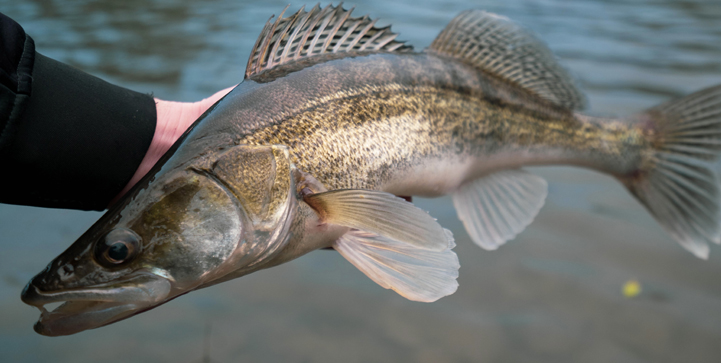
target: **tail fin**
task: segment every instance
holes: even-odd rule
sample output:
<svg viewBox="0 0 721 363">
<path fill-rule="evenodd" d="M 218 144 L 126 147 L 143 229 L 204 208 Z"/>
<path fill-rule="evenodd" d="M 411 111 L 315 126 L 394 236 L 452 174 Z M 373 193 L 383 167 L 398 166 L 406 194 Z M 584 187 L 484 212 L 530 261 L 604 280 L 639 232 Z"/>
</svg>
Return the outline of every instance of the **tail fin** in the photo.
<svg viewBox="0 0 721 363">
<path fill-rule="evenodd" d="M 721 86 L 716 86 L 652 108 L 638 116 L 642 125 L 648 133 L 654 152 L 646 157 L 638 173 L 626 181 L 629 189 L 650 211 L 657 220 L 681 245 L 699 258 L 707 259 L 709 252 L 708 242 L 721 243 L 721 220 L 719 180 L 715 172 L 710 168 L 711 162 L 717 159 L 721 150 Z"/>
</svg>

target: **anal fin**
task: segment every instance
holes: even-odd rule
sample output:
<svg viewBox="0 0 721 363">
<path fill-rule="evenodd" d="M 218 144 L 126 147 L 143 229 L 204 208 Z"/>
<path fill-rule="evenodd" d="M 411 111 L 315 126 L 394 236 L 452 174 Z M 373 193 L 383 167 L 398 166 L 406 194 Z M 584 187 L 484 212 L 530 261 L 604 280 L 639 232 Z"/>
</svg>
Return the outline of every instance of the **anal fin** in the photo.
<svg viewBox="0 0 721 363">
<path fill-rule="evenodd" d="M 530 224 L 543 205 L 547 194 L 547 183 L 543 178 L 521 170 L 505 170 L 480 178 L 462 186 L 452 196 L 456 210 L 468 233 L 474 242 L 486 250 L 494 250 L 507 241 L 513 238 Z"/>
</svg>

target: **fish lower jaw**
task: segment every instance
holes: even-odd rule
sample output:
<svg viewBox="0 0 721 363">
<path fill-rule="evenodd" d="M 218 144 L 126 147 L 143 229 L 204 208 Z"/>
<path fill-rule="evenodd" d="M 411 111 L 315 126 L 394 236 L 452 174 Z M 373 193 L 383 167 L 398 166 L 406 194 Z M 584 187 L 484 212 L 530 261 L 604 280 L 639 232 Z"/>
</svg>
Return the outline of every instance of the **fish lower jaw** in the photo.
<svg viewBox="0 0 721 363">
<path fill-rule="evenodd" d="M 50 303 L 37 306 L 41 313 L 39 318 L 34 326 L 34 330 L 41 335 L 50 336 L 58 336 L 74 334 L 81 331 L 99 327 L 131 315 L 140 310 L 139 305 L 105 301 L 81 300 L 83 301 L 71 301 L 57 302 L 61 304 L 46 310 L 46 305 L 55 305 L 55 303 Z"/>
<path fill-rule="evenodd" d="M 40 317 L 33 327 L 38 334 L 49 336 L 61 336 L 75 334 L 83 331 L 100 327 L 124 319 L 155 306 L 154 304 L 142 304 L 122 302 L 85 300 L 69 301 L 60 302 L 60 305 L 50 309 L 46 309 L 46 305 L 55 303 L 50 303 L 36 306 L 40 311 Z"/>
<path fill-rule="evenodd" d="M 161 277 L 150 274 L 141 274 L 120 282 L 115 285 L 98 286 L 81 289 L 74 289 L 62 291 L 42 291 L 32 282 L 27 285 L 22 294 L 22 300 L 27 304 L 37 307 L 40 311 L 40 318 L 34 326 L 34 330 L 41 335 L 52 336 L 68 335 L 103 326 L 128 317 L 161 304 L 170 298 L 171 285 L 169 281 Z"/>
</svg>

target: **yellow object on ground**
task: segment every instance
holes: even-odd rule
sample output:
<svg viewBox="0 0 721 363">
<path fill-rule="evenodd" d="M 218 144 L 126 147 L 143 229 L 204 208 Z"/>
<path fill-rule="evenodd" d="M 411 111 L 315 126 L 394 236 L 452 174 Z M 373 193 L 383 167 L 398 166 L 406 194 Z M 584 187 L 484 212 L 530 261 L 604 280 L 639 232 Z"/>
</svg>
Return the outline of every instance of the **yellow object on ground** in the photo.
<svg viewBox="0 0 721 363">
<path fill-rule="evenodd" d="M 640 282 L 636 280 L 629 280 L 623 285 L 622 290 L 623 295 L 628 298 L 632 298 L 635 297 L 641 293 L 642 289 Z"/>
</svg>

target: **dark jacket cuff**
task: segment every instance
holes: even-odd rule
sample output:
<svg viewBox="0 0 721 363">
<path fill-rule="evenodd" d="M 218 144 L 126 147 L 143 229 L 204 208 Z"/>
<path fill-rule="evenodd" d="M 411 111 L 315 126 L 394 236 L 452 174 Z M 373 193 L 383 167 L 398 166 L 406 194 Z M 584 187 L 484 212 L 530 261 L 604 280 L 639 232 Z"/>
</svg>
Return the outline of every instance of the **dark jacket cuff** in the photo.
<svg viewBox="0 0 721 363">
<path fill-rule="evenodd" d="M 0 106 L 0 168 L 3 176 L 0 180 L 0 202 L 46 207 L 92 210 L 103 210 L 130 180 L 148 150 L 155 130 L 156 112 L 154 99 L 150 96 L 119 87 L 35 52 L 32 39 L 26 35 L 23 55 L 18 65 L 18 87 L 14 90 L 3 88 L 0 103 L 7 106 Z M 12 97 L 14 102 L 7 102 Z"/>
</svg>

